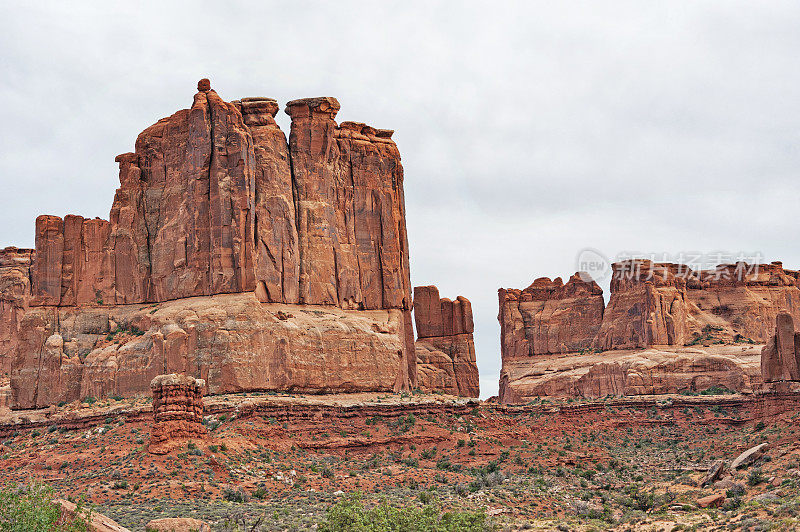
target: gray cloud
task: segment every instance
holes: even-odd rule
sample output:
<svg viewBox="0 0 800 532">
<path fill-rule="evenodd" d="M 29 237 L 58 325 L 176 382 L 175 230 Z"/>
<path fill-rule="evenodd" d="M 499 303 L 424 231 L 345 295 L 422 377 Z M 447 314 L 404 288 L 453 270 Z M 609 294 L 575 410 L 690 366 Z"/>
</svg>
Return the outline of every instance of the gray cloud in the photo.
<svg viewBox="0 0 800 532">
<path fill-rule="evenodd" d="M 573 2 L 556 4 L 544 2 L 217 2 L 135 3 L 4 2 L 0 7 L 0 64 L 3 70 L 0 148 L 0 245 L 33 245 L 33 221 L 41 213 L 107 217 L 117 180 L 114 155 L 131 150 L 137 133 L 158 119 L 190 104 L 197 79 L 207 75 L 224 99 L 261 95 L 286 100 L 313 95 L 336 95 L 342 102 L 341 120 L 353 119 L 395 129 L 406 171 L 406 193 L 414 284 L 438 283 L 444 296 L 466 295 L 474 302 L 476 341 L 484 392 L 495 393 L 499 364 L 496 288 L 527 286 L 536 276 L 570 276 L 578 250 L 591 245 L 613 255 L 623 250 L 678 252 L 684 250 L 762 251 L 768 260 L 782 258 L 789 267 L 800 267 L 795 211 L 800 203 L 800 31 L 800 5 L 795 2 Z"/>
</svg>

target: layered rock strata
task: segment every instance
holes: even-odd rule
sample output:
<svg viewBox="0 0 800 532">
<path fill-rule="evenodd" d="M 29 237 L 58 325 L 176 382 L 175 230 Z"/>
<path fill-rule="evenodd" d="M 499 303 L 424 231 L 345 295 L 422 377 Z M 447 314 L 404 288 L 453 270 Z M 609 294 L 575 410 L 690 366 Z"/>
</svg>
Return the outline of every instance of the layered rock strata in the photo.
<svg viewBox="0 0 800 532">
<path fill-rule="evenodd" d="M 471 303 L 465 298 L 459 295 L 454 301 L 446 298 L 440 299 L 438 289 L 434 286 L 414 287 L 414 315 L 417 332 L 416 350 L 417 386 L 424 391 L 436 391 L 469 397 L 479 397 L 479 380 L 473 336 L 474 328 Z"/>
<path fill-rule="evenodd" d="M 714 387 L 744 393 L 752 393 L 762 388 L 760 365 L 760 346 L 718 345 L 707 347 L 666 347 L 602 352 L 589 351 L 582 354 L 548 355 L 504 362 L 500 383 L 500 400 L 504 403 L 525 403 L 537 397 L 573 397 L 596 398 L 608 396 L 623 396 L 697 393 Z"/>
<path fill-rule="evenodd" d="M 207 431 L 203 423 L 203 406 L 202 391 L 205 386 L 204 381 L 180 374 L 157 375 L 151 382 L 150 386 L 153 396 L 153 422 L 148 450 L 154 454 L 165 454 L 176 445 L 191 439 L 202 439 L 207 437 Z"/>
<path fill-rule="evenodd" d="M 787 313 L 779 313 L 776 319 L 775 333 L 766 344 L 761 352 L 761 371 L 764 382 L 769 383 L 784 381 L 800 381 L 800 332 L 795 331 L 794 321 L 791 315 Z"/>
<path fill-rule="evenodd" d="M 653 345 L 685 345 L 688 337 L 686 281 L 681 273 L 682 265 L 668 264 L 656 264 L 643 259 L 614 264 L 609 303 L 605 310 L 602 324 L 592 345 L 599 350 L 638 348 Z"/>
<path fill-rule="evenodd" d="M 206 80 L 201 80 L 192 107 L 161 120 L 138 135 L 135 152 L 119 155 L 120 179 L 109 221 L 72 216 L 40 216 L 36 222 L 36 249 L 20 259 L 16 270 L 31 269 L 11 290 L 0 285 L 2 352 L 13 352 L 12 384 L 17 408 L 44 406 L 62 397 L 74 397 L 76 389 L 145 391 L 150 378 L 125 382 L 89 377 L 88 355 L 103 347 L 95 335 L 106 328 L 98 314 L 109 317 L 141 311 L 141 305 L 227 294 L 252 294 L 262 304 L 319 305 L 321 313 L 382 311 L 379 319 L 368 314 L 357 323 L 379 321 L 378 329 L 391 328 L 396 338 L 377 349 L 355 345 L 367 331 L 339 335 L 344 346 L 320 345 L 328 326 L 309 324 L 271 351 L 251 352 L 262 368 L 243 360 L 260 387 L 325 391 L 328 387 L 312 375 L 334 370 L 329 354 L 347 349 L 380 357 L 358 367 L 392 367 L 391 390 L 409 389 L 415 385 L 416 373 L 402 167 L 392 132 L 353 122 L 335 123 L 339 103 L 333 98 L 310 98 L 289 102 L 286 111 L 293 121 L 288 141 L 274 120 L 279 104 L 270 98 L 246 98 L 229 103 L 221 99 Z M 380 381 L 379 389 L 386 389 L 386 374 L 359 375 L 345 368 L 349 386 L 337 381 L 333 388 L 366 389 L 365 383 Z M 278 380 L 270 380 L 273 359 L 300 357 Z M 123 367 L 125 372 L 152 374 L 147 356 Z M 219 390 L 236 389 L 246 385 L 223 378 L 212 386 Z M 319 348 L 301 356 L 299 347 L 308 347 L 305 336 L 317 336 Z M 263 312 L 253 308 L 244 322 L 260 321 Z M 220 351 L 214 360 L 235 359 L 240 354 Z M 218 328 L 216 323 L 195 322 L 198 331 Z M 203 358 L 188 344 L 185 359 Z M 67 331 L 60 318 L 73 319 L 78 326 Z M 73 350 L 69 342 L 81 342 L 80 350 Z M 2 271 L 1 281 L 15 277 Z M 299 345 L 285 343 L 303 337 Z"/>
</svg>

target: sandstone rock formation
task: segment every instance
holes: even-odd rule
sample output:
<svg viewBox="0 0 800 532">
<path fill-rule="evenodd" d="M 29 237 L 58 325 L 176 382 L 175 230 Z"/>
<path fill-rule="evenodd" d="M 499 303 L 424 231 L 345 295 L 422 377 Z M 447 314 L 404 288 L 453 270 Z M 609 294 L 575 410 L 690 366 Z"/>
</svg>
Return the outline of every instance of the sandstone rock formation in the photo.
<svg viewBox="0 0 800 532">
<path fill-rule="evenodd" d="M 784 269 L 781 262 L 776 261 L 769 264 L 749 265 L 741 262 L 733 265 L 721 265 L 713 270 L 698 272 L 687 278 L 687 300 L 689 304 L 689 327 L 692 341 L 703 335 L 705 330 L 713 329 L 715 338 L 725 341 L 751 340 L 757 343 L 766 343 L 774 333 L 774 326 L 778 313 L 788 312 L 796 322 L 800 320 L 800 272 Z"/>
<path fill-rule="evenodd" d="M 440 299 L 438 289 L 434 286 L 414 287 L 414 316 L 417 330 L 416 353 L 418 387 L 424 391 L 439 391 L 450 394 L 471 397 L 479 397 L 479 377 L 476 362 L 473 334 L 474 329 L 471 304 L 468 299 L 458 296 L 455 301 L 445 298 Z"/>
<path fill-rule="evenodd" d="M 682 266 L 673 264 L 656 264 L 646 260 L 633 260 L 614 264 L 610 300 L 593 346 L 602 350 L 644 347 L 652 345 L 685 345 L 687 336 L 687 308 L 685 288 L 686 282 L 682 274 Z"/>
<path fill-rule="evenodd" d="M 202 439 L 207 437 L 207 431 L 203 423 L 203 409 L 202 390 L 205 386 L 205 382 L 185 375 L 173 374 L 155 376 L 150 385 L 153 395 L 153 423 L 148 451 L 154 454 L 166 454 L 172 448 L 190 439 Z"/>
<path fill-rule="evenodd" d="M 333 98 L 310 98 L 290 102 L 285 110 L 293 120 L 288 141 L 274 119 L 279 105 L 270 98 L 247 98 L 229 103 L 221 99 L 206 80 L 201 80 L 192 107 L 161 120 L 138 135 L 135 152 L 119 155 L 120 179 L 109 221 L 72 216 L 40 216 L 36 221 L 36 251 L 6 250 L 0 256 L 0 361 L 13 352 L 12 385 L 17 409 L 43 406 L 84 393 L 144 392 L 151 377 L 164 372 L 163 351 L 191 361 L 193 375 L 205 368 L 210 372 L 209 387 L 217 391 L 245 389 L 361 390 L 380 382 L 376 389 L 410 389 L 416 382 L 402 164 L 390 132 L 354 122 L 335 123 L 339 103 Z M 219 333 L 211 341 L 227 345 L 229 337 L 246 334 L 240 327 L 262 322 L 270 312 L 263 307 L 220 309 L 221 314 L 242 316 L 242 322 L 227 324 L 179 315 L 164 331 L 151 331 L 143 305 L 201 298 L 184 304 L 214 307 L 220 294 L 252 294 L 261 304 L 319 305 L 319 325 L 305 306 L 301 331 L 286 322 L 281 340 L 257 342 L 254 349 L 199 355 L 196 350 L 211 329 Z M 101 336 L 117 330 L 109 322 L 136 315 L 144 322 L 138 330 L 149 343 L 147 348 L 111 342 L 104 346 Z M 333 332 L 325 318 L 342 309 L 352 320 Z M 353 359 L 345 351 L 376 357 L 342 369 L 331 365 Z M 328 385 L 318 377 L 329 372 L 344 376 Z M 383 335 L 377 343 L 371 335 Z"/>
<path fill-rule="evenodd" d="M 33 408 L 90 397 L 101 397 L 114 394 L 129 396 L 143 393 L 143 383 L 149 383 L 157 374 L 183 373 L 204 379 L 209 394 L 278 390 L 306 393 L 389 391 L 397 390 L 405 365 L 403 312 L 398 309 L 366 311 L 343 310 L 337 307 L 259 303 L 252 292 L 175 300 L 156 305 L 124 305 L 92 308 L 44 307 L 29 309 L 22 321 L 22 335 L 11 381 L 15 408 Z"/>
<path fill-rule="evenodd" d="M 91 511 L 87 508 L 80 508 L 73 502 L 62 499 L 54 499 L 53 503 L 59 506 L 59 518 L 56 524 L 60 526 L 65 525 L 65 529 L 75 521 L 82 522 L 86 521 L 88 516 L 88 522 L 85 529 L 81 528 L 87 532 L 132 532 L 127 528 L 123 527 L 108 517 L 93 510 Z"/>
<path fill-rule="evenodd" d="M 574 352 L 589 348 L 602 323 L 604 307 L 602 289 L 593 281 L 584 281 L 585 274 L 575 273 L 565 285 L 560 277 L 552 281 L 548 278 L 539 278 L 525 290 L 511 289 L 499 289 L 499 318 L 501 326 L 501 345 L 503 356 L 512 359 L 540 354 Z"/>
<path fill-rule="evenodd" d="M 800 272 L 784 269 L 780 262 L 756 265 L 741 263 L 719 266 L 714 270 L 694 271 L 683 265 L 636 260 L 613 264 L 610 299 L 607 306 L 603 305 L 602 292 L 594 282 L 583 282 L 587 274 L 575 274 L 565 286 L 559 280 L 539 279 L 525 290 L 499 289 L 502 361 L 501 398 L 522 398 L 528 394 L 543 395 L 541 381 L 532 387 L 525 383 L 525 368 L 536 363 L 532 357 L 590 351 L 643 350 L 655 346 L 710 346 L 718 344 L 750 345 L 766 342 L 771 334 L 772 326 L 781 311 L 787 313 L 783 320 L 800 319 Z M 674 389 L 672 385 L 660 386 L 657 377 L 648 377 L 643 380 L 617 364 L 603 365 L 598 361 L 580 383 L 572 384 L 547 384 L 555 394 L 565 394 L 565 386 L 575 395 L 639 393 L 640 384 L 651 389 Z M 765 379 L 783 380 L 777 375 L 786 370 L 774 340 L 765 352 Z M 737 370 L 728 379 L 735 389 L 751 389 L 752 383 L 744 381 Z M 697 366 L 716 373 L 716 361 L 696 360 Z M 657 370 L 665 372 L 665 379 L 674 381 L 675 368 L 665 367 Z"/>
<path fill-rule="evenodd" d="M 0 251 L 0 375 L 8 375 L 11 369 L 11 363 L 17 344 L 19 323 L 28 305 L 30 290 L 30 266 L 33 250 L 8 247 Z"/>
<path fill-rule="evenodd" d="M 800 332 L 795 332 L 793 317 L 787 313 L 779 313 L 776 319 L 776 329 L 775 333 L 761 351 L 761 369 L 764 382 L 769 383 L 784 381 L 800 381 Z"/>
<path fill-rule="evenodd" d="M 775 318 L 780 311 L 787 311 L 800 320 L 800 272 L 783 269 L 781 263 L 750 265 L 743 263 L 718 266 L 715 270 L 694 271 L 683 265 L 667 263 L 655 263 L 645 260 L 633 260 L 614 264 L 610 299 L 604 315 L 603 325 L 593 345 L 600 349 L 612 349 L 644 347 L 652 345 L 683 345 L 696 343 L 745 341 L 763 343 L 769 338 Z"/>
<path fill-rule="evenodd" d="M 210 532 L 211 528 L 209 524 L 200 520 L 192 518 L 161 518 L 149 521 L 146 526 L 146 530 L 150 532 Z"/>
<path fill-rule="evenodd" d="M 785 310 L 800 320 L 800 272 L 784 270 L 780 262 L 755 266 L 745 264 L 721 265 L 716 270 L 695 272 L 683 265 L 642 260 L 632 260 L 614 264 L 609 304 L 604 308 L 601 291 L 595 283 L 582 281 L 588 274 L 576 274 L 563 287 L 560 279 L 539 278 L 526 290 L 500 289 L 500 320 L 503 336 L 503 355 L 514 357 L 553 353 L 575 352 L 588 347 L 602 350 L 639 348 L 654 345 L 681 345 L 701 343 L 711 330 L 715 340 L 726 342 L 742 341 L 765 342 L 771 334 L 771 325 L 780 311 Z"/>
</svg>

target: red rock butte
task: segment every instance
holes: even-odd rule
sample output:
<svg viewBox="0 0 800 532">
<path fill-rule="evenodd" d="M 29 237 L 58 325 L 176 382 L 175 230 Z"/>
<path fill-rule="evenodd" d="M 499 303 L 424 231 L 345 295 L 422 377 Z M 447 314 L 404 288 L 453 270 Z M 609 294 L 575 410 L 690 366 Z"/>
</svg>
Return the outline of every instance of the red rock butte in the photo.
<svg viewBox="0 0 800 532">
<path fill-rule="evenodd" d="M 786 319 L 800 320 L 800 272 L 784 269 L 782 263 L 751 265 L 742 263 L 723 265 L 709 271 L 693 271 L 683 265 L 637 259 L 613 264 L 610 299 L 605 306 L 602 289 L 584 273 L 576 273 L 565 285 L 561 279 L 539 278 L 526 289 L 499 289 L 502 366 L 499 397 L 506 402 L 519 402 L 538 395 L 569 395 L 588 396 L 673 393 L 722 385 L 740 391 L 750 391 L 764 384 L 760 372 L 733 355 L 749 344 L 764 344 L 773 337 L 778 318 L 778 338 L 788 337 Z M 558 361 L 556 355 L 582 353 L 583 359 L 576 357 Z M 739 346 L 717 353 L 716 345 Z M 605 352 L 639 351 L 633 356 Z M 543 378 L 545 370 L 559 378 Z M 769 367 L 782 371 L 780 364 L 770 363 Z M 697 350 L 714 346 L 713 353 Z M 551 362 L 538 363 L 539 357 Z"/>
<path fill-rule="evenodd" d="M 0 252 L 0 369 L 10 373 L 13 408 L 37 408 L 86 397 L 148 393 L 149 382 L 159 374 L 179 373 L 205 380 L 206 394 L 255 390 L 279 390 L 315 393 L 408 390 L 417 385 L 402 165 L 391 131 L 356 122 L 335 123 L 340 102 L 330 97 L 299 99 L 286 104 L 292 125 L 288 140 L 274 119 L 279 107 L 275 100 L 261 97 L 225 102 L 203 78 L 191 106 L 157 122 L 137 136 L 134 152 L 118 155 L 120 185 L 115 194 L 109 220 L 42 215 L 36 219 L 35 250 L 8 248 Z"/>
</svg>

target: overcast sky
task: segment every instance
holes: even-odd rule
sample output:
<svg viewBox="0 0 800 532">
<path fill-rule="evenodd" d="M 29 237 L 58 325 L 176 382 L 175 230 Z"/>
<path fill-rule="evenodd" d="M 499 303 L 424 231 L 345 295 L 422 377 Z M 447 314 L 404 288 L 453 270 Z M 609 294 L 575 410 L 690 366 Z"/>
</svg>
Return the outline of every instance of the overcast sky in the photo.
<svg viewBox="0 0 800 532">
<path fill-rule="evenodd" d="M 499 287 L 523 288 L 539 277 L 571 276 L 580 250 L 591 246 L 612 257 L 620 253 L 760 252 L 766 261 L 782 259 L 787 267 L 800 268 L 797 214 L 800 201 L 800 2 L 705 1 L 557 2 L 345 2 L 90 2 L 14 2 L 0 1 L 1 118 L 0 129 L 0 245 L 33 246 L 35 216 L 44 213 L 107 217 L 118 181 L 115 155 L 132 150 L 137 133 L 157 120 L 191 104 L 198 78 L 208 77 L 223 99 L 268 95 L 281 101 L 310 96 L 336 96 L 343 105 L 338 117 L 392 129 L 403 158 L 413 285 L 437 284 L 443 297 L 467 296 L 474 304 L 476 344 L 483 396 L 496 394 L 500 363 L 496 292 Z M 281 127 L 288 132 L 288 116 L 279 114 Z"/>
</svg>

